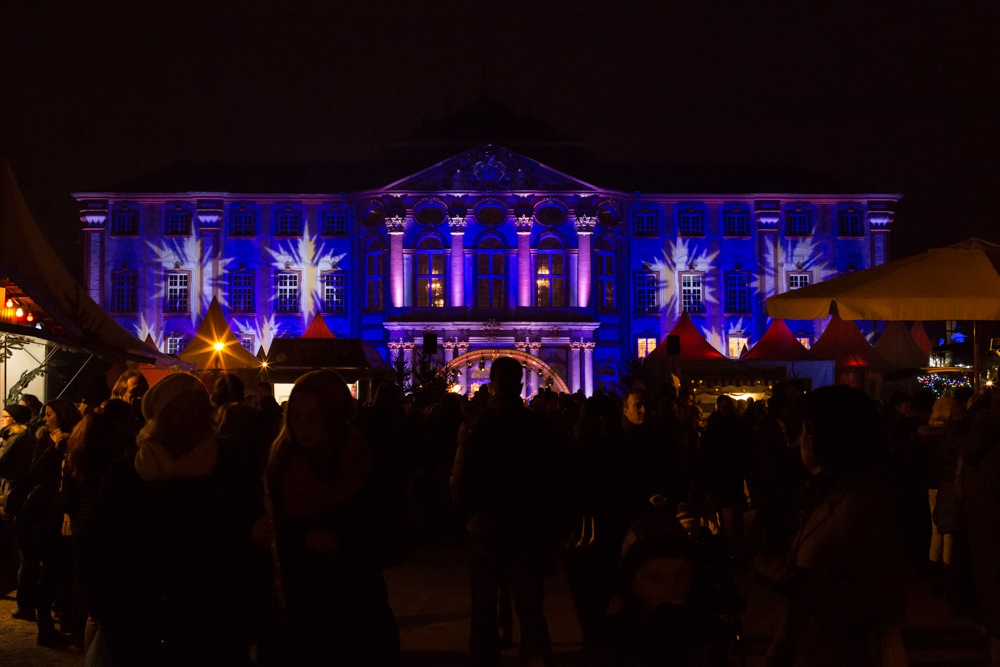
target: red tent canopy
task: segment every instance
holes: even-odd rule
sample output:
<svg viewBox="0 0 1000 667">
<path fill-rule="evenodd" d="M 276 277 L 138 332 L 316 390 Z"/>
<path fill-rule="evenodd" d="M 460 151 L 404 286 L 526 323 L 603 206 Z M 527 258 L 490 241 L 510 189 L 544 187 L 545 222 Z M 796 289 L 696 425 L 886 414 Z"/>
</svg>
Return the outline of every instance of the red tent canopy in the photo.
<svg viewBox="0 0 1000 667">
<path fill-rule="evenodd" d="M 853 367 L 867 367 L 871 370 L 883 371 L 889 368 L 889 364 L 880 356 L 868 342 L 853 321 L 845 321 L 837 315 L 833 315 L 823 334 L 810 350 L 812 354 L 821 359 L 833 360 L 837 369 L 847 369 Z"/>
<path fill-rule="evenodd" d="M 933 349 L 933 345 L 920 321 L 915 321 L 910 332 L 913 339 L 923 354 L 925 356 L 929 357 Z"/>
<path fill-rule="evenodd" d="M 680 336 L 680 353 L 676 359 L 687 360 L 725 359 L 726 357 L 714 348 L 704 337 L 692 321 L 689 314 L 685 311 L 669 335 Z M 666 349 L 666 338 L 646 357 L 656 359 L 667 360 L 671 358 Z"/>
<path fill-rule="evenodd" d="M 301 336 L 301 338 L 310 338 L 333 339 L 336 337 L 326 324 L 325 321 L 319 312 L 317 312 L 311 322 Z"/>
<path fill-rule="evenodd" d="M 774 319 L 767 331 L 755 345 L 748 352 L 741 356 L 741 360 L 758 359 L 763 360 L 800 361 L 816 361 L 816 357 L 798 341 L 783 319 Z"/>
<path fill-rule="evenodd" d="M 888 321 L 882 335 L 873 347 L 887 362 L 900 369 L 927 367 L 929 361 L 928 355 L 923 352 L 907 330 L 904 323 L 900 321 Z"/>
</svg>

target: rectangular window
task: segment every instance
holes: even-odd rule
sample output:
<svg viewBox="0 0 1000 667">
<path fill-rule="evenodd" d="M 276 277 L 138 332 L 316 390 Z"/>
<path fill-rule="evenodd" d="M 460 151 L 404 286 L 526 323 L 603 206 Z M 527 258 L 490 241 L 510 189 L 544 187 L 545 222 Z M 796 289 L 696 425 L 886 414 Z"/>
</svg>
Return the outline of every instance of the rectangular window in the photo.
<svg viewBox="0 0 1000 667">
<path fill-rule="evenodd" d="M 785 215 L 786 221 L 786 236 L 806 236 L 810 235 L 810 217 L 808 212 L 790 212 Z"/>
<path fill-rule="evenodd" d="M 276 213 L 276 220 L 275 235 L 296 236 L 301 235 L 300 221 L 301 219 L 299 212 L 293 211 L 284 211 Z"/>
<path fill-rule="evenodd" d="M 810 283 L 810 275 L 807 273 L 794 273 L 788 275 L 788 289 L 793 290 L 808 286 Z"/>
<path fill-rule="evenodd" d="M 653 337 L 639 337 L 637 344 L 637 358 L 644 358 L 654 350 L 658 343 L 657 338 Z"/>
<path fill-rule="evenodd" d="M 345 212 L 337 211 L 326 211 L 323 216 L 323 230 L 322 234 L 327 236 L 340 235 L 345 235 L 347 232 L 347 216 Z"/>
<path fill-rule="evenodd" d="M 838 236 L 863 236 L 863 231 L 860 213 L 850 212 L 843 212 L 839 215 L 838 226 Z"/>
<path fill-rule="evenodd" d="M 294 313 L 299 311 L 299 277 L 297 273 L 278 273 L 278 303 L 277 312 L 284 313 Z"/>
<path fill-rule="evenodd" d="M 748 231 L 747 214 L 740 212 L 727 212 L 725 215 L 725 236 L 748 236 Z"/>
<path fill-rule="evenodd" d="M 246 312 L 250 313 L 255 312 L 255 306 L 253 290 L 253 274 L 241 272 L 230 274 L 230 302 L 231 306 L 230 310 L 236 312 Z"/>
<path fill-rule="evenodd" d="M 636 236 L 654 236 L 658 235 L 656 221 L 657 223 L 657 217 L 655 213 L 634 213 L 635 229 Z"/>
<path fill-rule="evenodd" d="M 187 338 L 183 336 L 166 336 L 166 346 L 167 354 L 172 355 L 178 355 L 185 348 Z"/>
<path fill-rule="evenodd" d="M 702 221 L 703 218 L 701 212 L 685 212 L 679 214 L 679 229 L 681 235 L 694 236 L 699 236 L 704 235 Z"/>
<path fill-rule="evenodd" d="M 111 233 L 115 235 L 137 235 L 137 212 L 129 210 L 121 210 L 114 213 Z"/>
<path fill-rule="evenodd" d="M 164 312 L 188 312 L 189 308 L 189 275 L 186 273 L 168 273 L 166 279 L 166 298 Z"/>
<path fill-rule="evenodd" d="M 137 312 L 137 274 L 134 272 L 121 272 L 113 274 L 113 300 L 112 309 L 116 312 Z"/>
<path fill-rule="evenodd" d="M 703 274 L 681 274 L 682 296 L 682 307 L 684 311 L 695 313 L 704 313 L 703 285 Z"/>
<path fill-rule="evenodd" d="M 734 359 L 738 359 L 741 355 L 744 349 L 749 349 L 750 345 L 750 340 L 748 337 L 740 335 L 730 335 L 728 338 L 728 356 Z"/>
<path fill-rule="evenodd" d="M 245 211 L 231 213 L 231 235 L 255 235 L 255 218 L 253 212 Z"/>
<path fill-rule="evenodd" d="M 732 273 L 726 275 L 726 313 L 742 313 L 749 312 L 749 298 L 748 275 L 744 273 Z"/>
<path fill-rule="evenodd" d="M 599 310 L 612 311 L 615 309 L 615 289 L 614 256 L 612 252 L 599 251 L 594 253 L 594 259 L 597 265 L 597 297 Z"/>
<path fill-rule="evenodd" d="M 637 311 L 641 313 L 654 313 L 657 311 L 656 278 L 656 274 L 638 274 L 636 277 L 636 299 Z"/>
<path fill-rule="evenodd" d="M 347 276 L 345 273 L 329 273 L 324 275 L 323 279 L 324 283 L 324 311 L 330 313 L 346 313 Z"/>
<path fill-rule="evenodd" d="M 254 336 L 251 334 L 240 334 L 239 339 L 240 343 L 250 354 L 255 355 L 256 351 L 254 348 Z"/>
<path fill-rule="evenodd" d="M 191 215 L 189 211 L 177 210 L 166 212 L 166 234 L 181 235 L 187 235 L 191 233 Z"/>
<path fill-rule="evenodd" d="M 811 346 L 811 337 L 807 336 L 799 336 L 795 338 L 808 350 Z"/>
<path fill-rule="evenodd" d="M 369 251 L 366 256 L 366 309 L 375 310 L 382 308 L 381 297 L 384 292 L 384 279 L 386 267 L 386 254 L 384 250 L 375 249 Z"/>
</svg>

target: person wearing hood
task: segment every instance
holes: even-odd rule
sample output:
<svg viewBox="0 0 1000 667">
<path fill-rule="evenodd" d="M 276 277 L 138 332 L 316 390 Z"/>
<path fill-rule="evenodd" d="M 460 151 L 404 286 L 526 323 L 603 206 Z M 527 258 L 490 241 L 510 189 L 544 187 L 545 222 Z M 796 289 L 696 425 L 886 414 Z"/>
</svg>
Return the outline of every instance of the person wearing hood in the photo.
<svg viewBox="0 0 1000 667">
<path fill-rule="evenodd" d="M 238 476 L 215 438 L 215 413 L 207 390 L 195 376 L 179 373 L 169 375 L 149 389 L 142 402 L 145 425 L 138 435 L 138 454 L 112 464 L 92 505 L 81 539 L 80 577 L 92 615 L 99 624 L 97 643 L 107 648 L 113 665 L 245 665 L 249 657 L 252 617 L 251 565 L 253 550 L 251 531 L 254 518 L 240 497 Z"/>
<path fill-rule="evenodd" d="M 4 519 L 4 534 L 13 542 L 14 529 L 16 518 L 33 486 L 30 475 L 31 464 L 35 446 L 35 440 L 28 425 L 33 415 L 28 407 L 16 404 L 6 405 L 0 415 L 0 438 L 3 442 L 0 446 L 0 506 Z M 18 585 L 17 608 L 12 614 L 14 619 L 35 621 L 34 599 L 29 599 L 28 594 L 34 587 Z M 21 552 L 18 544 L 21 564 L 30 555 Z M 19 579 L 24 568 L 18 567 Z"/>
</svg>

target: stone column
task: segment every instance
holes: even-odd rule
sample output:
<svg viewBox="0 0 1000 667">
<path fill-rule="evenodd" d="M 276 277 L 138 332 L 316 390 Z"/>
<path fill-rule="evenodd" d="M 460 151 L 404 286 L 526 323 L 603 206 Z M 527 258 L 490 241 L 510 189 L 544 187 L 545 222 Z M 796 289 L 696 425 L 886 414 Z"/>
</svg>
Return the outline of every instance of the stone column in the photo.
<svg viewBox="0 0 1000 667">
<path fill-rule="evenodd" d="M 411 385 L 415 376 L 416 365 L 415 343 L 412 341 L 402 342 L 402 347 L 405 353 L 406 359 L 411 371 L 409 378 Z"/>
<path fill-rule="evenodd" d="M 540 378 L 536 370 L 530 374 L 529 381 L 529 396 L 533 396 L 538 393 L 540 385 Z M 540 349 L 540 343 L 534 342 L 529 342 L 528 347 L 531 354 L 536 357 L 539 357 Z"/>
<path fill-rule="evenodd" d="M 454 358 L 455 342 L 443 342 L 442 345 L 444 352 L 444 361 L 445 365 L 451 362 Z"/>
<path fill-rule="evenodd" d="M 584 391 L 587 397 L 592 396 L 594 389 L 594 379 L 593 360 L 595 345 L 594 341 L 584 341 L 582 345 L 584 360 L 583 381 Z"/>
<path fill-rule="evenodd" d="M 467 364 L 462 364 L 459 370 L 458 382 L 462 387 L 462 392 L 467 395 L 469 386 L 469 369 Z M 455 341 L 455 356 L 458 357 L 468 352 L 468 341 Z"/>
<path fill-rule="evenodd" d="M 570 342 L 568 347 L 569 359 L 569 387 L 571 393 L 575 393 L 581 389 L 580 374 L 581 376 L 580 365 L 580 356 L 581 342 Z"/>
<path fill-rule="evenodd" d="M 517 265 L 518 284 L 518 295 L 517 306 L 530 306 L 534 305 L 532 300 L 530 254 L 530 236 L 532 225 L 532 218 L 525 215 L 518 218 L 515 223 L 518 240 Z"/>
<path fill-rule="evenodd" d="M 399 216 L 394 216 L 386 220 L 387 229 L 390 236 L 390 283 L 391 303 L 393 307 L 399 308 L 405 305 L 404 299 L 405 279 L 403 261 L 403 233 L 406 219 Z"/>
<path fill-rule="evenodd" d="M 592 271 L 591 234 L 597 218 L 590 216 L 578 216 L 575 222 L 578 239 L 577 282 L 577 306 L 582 307 L 589 307 L 592 291 Z"/>
<path fill-rule="evenodd" d="M 462 215 L 449 217 L 449 225 L 451 236 L 451 306 L 458 307 L 464 306 L 465 301 L 464 296 L 464 232 L 466 224 L 466 217 Z"/>
<path fill-rule="evenodd" d="M 81 209 L 80 214 L 80 221 L 85 224 L 85 283 L 89 296 L 96 302 L 109 311 L 114 307 L 111 302 L 113 294 L 106 300 L 103 293 L 108 290 L 103 286 L 110 284 L 111 277 L 105 266 L 103 241 L 108 212 L 106 208 L 100 209 Z M 137 288 L 137 304 L 141 310 L 142 301 Z M 119 266 L 109 267 L 116 270 Z"/>
</svg>

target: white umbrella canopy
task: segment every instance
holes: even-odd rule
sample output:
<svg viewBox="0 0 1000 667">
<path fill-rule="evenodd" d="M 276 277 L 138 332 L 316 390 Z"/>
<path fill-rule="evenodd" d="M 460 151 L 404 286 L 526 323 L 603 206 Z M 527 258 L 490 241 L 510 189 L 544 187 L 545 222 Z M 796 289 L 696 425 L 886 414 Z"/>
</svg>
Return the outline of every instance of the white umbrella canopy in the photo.
<svg viewBox="0 0 1000 667">
<path fill-rule="evenodd" d="M 978 239 L 970 239 L 963 242 L 818 283 L 768 298 L 766 308 L 767 316 L 786 319 L 820 319 L 836 313 L 844 320 L 1000 320 L 1000 246 Z"/>
</svg>

